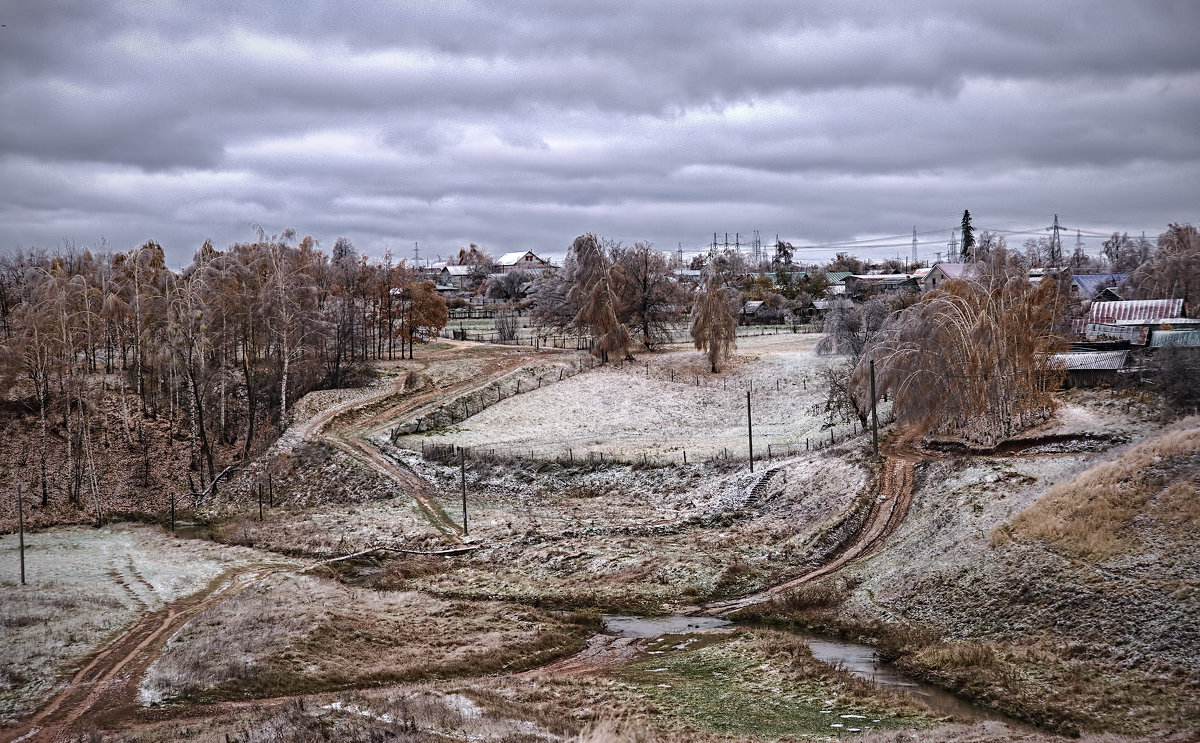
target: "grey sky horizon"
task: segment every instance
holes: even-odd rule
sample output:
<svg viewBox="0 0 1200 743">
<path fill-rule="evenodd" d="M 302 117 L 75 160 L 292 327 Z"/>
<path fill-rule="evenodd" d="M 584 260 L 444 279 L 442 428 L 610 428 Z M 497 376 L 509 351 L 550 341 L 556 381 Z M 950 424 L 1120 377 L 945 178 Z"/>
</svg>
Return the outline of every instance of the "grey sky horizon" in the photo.
<svg viewBox="0 0 1200 743">
<path fill-rule="evenodd" d="M 404 4 L 377 2 L 279 3 L 49 2 L 4 5 L 0 26 L 0 250 L 63 245 L 127 250 L 151 238 L 163 244 L 171 266 L 184 266 L 206 238 L 218 247 L 255 238 L 253 226 L 314 236 L 326 250 L 342 235 L 369 255 L 444 257 L 473 241 L 496 254 L 525 249 L 556 258 L 583 231 L 693 255 L 713 241 L 781 238 L 803 247 L 798 260 L 823 260 L 842 250 L 878 258 L 909 255 L 915 226 L 922 260 L 943 251 L 965 208 L 978 228 L 1007 232 L 1010 246 L 1042 233 L 1057 213 L 1069 248 L 1079 230 L 1090 253 L 1113 230 L 1156 237 L 1171 222 L 1200 223 L 1200 3 L 1190 2 L 752 3 L 545 2 Z"/>
</svg>

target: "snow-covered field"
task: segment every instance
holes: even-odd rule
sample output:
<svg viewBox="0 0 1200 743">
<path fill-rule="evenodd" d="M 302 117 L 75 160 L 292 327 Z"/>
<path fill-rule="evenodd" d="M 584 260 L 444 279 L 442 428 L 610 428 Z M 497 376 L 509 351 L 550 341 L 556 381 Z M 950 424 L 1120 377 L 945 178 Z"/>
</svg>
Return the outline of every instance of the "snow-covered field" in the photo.
<svg viewBox="0 0 1200 743">
<path fill-rule="evenodd" d="M 102 529 L 71 527 L 26 534 L 26 586 L 18 585 L 18 542 L 16 534 L 0 536 L 0 564 L 5 565 L 0 584 L 0 628 L 4 629 L 0 650 L 0 720 L 26 711 L 80 660 L 100 648 L 144 613 L 201 590 L 227 570 L 263 561 L 282 562 L 282 558 L 239 547 L 230 547 L 199 540 L 175 538 L 154 527 L 116 524 Z"/>
<path fill-rule="evenodd" d="M 830 429 L 823 427 L 824 392 L 817 376 L 831 360 L 815 356 L 812 350 L 820 336 L 786 333 L 739 339 L 733 358 L 718 375 L 711 374 L 704 356 L 694 349 L 677 346 L 658 354 L 641 354 L 635 362 L 615 363 L 512 397 L 481 411 L 459 425 L 430 434 L 407 435 L 397 440 L 399 446 L 420 450 L 423 444 L 451 444 L 504 454 L 538 457 L 605 455 L 631 461 L 646 455 L 653 461 L 681 461 L 684 450 L 692 461 L 719 455 L 747 457 L 746 391 L 752 392 L 755 455 L 766 455 L 769 444 L 774 452 L 804 451 L 806 438 L 812 444 L 829 440 Z M 852 425 L 840 424 L 835 433 L 839 441 L 854 430 Z"/>
</svg>

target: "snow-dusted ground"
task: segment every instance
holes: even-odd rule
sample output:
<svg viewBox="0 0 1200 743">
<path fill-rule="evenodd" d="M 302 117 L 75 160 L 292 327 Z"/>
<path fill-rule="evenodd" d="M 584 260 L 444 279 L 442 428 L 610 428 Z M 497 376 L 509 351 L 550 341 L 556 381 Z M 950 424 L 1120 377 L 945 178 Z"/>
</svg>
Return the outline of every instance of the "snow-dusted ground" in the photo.
<svg viewBox="0 0 1200 743">
<path fill-rule="evenodd" d="M 658 354 L 641 354 L 635 362 L 615 363 L 503 400 L 451 428 L 431 434 L 406 435 L 397 440 L 397 445 L 420 451 L 423 443 L 452 444 L 504 454 L 550 458 L 571 454 L 576 457 L 602 454 L 632 461 L 646 455 L 653 461 L 681 461 L 684 450 L 692 461 L 728 453 L 745 459 L 747 446 L 746 391 L 752 390 L 755 453 L 765 455 L 769 444 L 775 452 L 804 451 L 806 438 L 812 443 L 829 440 L 829 428 L 822 428 L 824 392 L 817 376 L 830 361 L 812 353 L 819 336 L 785 333 L 740 339 L 733 358 L 718 375 L 711 374 L 704 356 L 691 348 L 676 347 Z M 841 424 L 835 432 L 839 441 L 854 430 L 852 425 Z"/>
<path fill-rule="evenodd" d="M 0 582 L 0 628 L 4 628 L 0 651 L 0 720 L 25 712 L 52 689 L 59 678 L 86 656 L 102 647 L 141 615 L 202 589 L 228 569 L 270 560 L 277 563 L 284 559 L 245 548 L 224 546 L 200 540 L 175 538 L 152 526 L 116 525 L 98 529 L 71 527 L 26 534 L 26 586 L 17 585 L 17 535 L 0 536 L 0 563 L 7 567 Z"/>
</svg>

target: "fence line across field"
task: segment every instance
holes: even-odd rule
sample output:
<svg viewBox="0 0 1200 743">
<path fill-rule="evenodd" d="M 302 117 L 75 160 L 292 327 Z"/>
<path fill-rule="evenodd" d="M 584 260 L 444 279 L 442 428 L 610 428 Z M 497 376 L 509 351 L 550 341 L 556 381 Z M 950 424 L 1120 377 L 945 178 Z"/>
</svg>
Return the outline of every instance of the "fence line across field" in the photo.
<svg viewBox="0 0 1200 743">
<path fill-rule="evenodd" d="M 590 350 L 593 337 L 568 334 L 539 332 L 530 332 L 530 327 L 519 328 L 513 339 L 503 340 L 499 331 L 467 328 L 460 324 L 458 328 L 447 325 L 437 333 L 438 337 L 456 340 L 504 345 L 516 345 L 551 348 L 573 348 L 577 350 Z M 813 334 L 822 332 L 820 324 L 803 323 L 766 326 L 739 326 L 735 337 L 742 338 L 784 334 Z M 687 330 L 671 332 L 669 343 L 690 343 L 692 339 Z M 477 310 L 478 317 L 451 317 L 452 320 L 473 319 L 483 319 L 482 315 L 488 313 L 495 315 L 493 310 Z"/>
<path fill-rule="evenodd" d="M 457 462 L 463 453 L 469 459 L 489 461 L 524 461 L 566 464 L 615 464 L 637 466 L 663 466 L 708 463 L 718 461 L 749 461 L 748 449 L 724 447 L 704 449 L 692 449 L 690 459 L 686 448 L 671 452 L 641 452 L 621 456 L 601 451 L 583 451 L 576 453 L 573 447 L 559 447 L 549 450 L 545 447 L 494 446 L 484 445 L 461 447 L 454 443 L 440 443 L 422 442 L 421 454 L 426 460 L 447 463 Z M 827 436 L 768 441 L 756 438 L 754 461 L 760 462 L 828 449 L 868 435 L 871 427 L 856 424 L 846 428 L 831 427 Z M 895 415 L 889 411 L 886 416 L 880 415 L 880 425 L 895 423 Z"/>
</svg>

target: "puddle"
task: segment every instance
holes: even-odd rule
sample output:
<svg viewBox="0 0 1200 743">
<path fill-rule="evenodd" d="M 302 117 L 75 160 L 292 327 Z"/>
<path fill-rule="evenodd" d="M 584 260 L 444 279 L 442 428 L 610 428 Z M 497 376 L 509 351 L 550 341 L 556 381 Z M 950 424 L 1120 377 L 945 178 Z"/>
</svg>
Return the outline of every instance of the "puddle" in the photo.
<svg viewBox="0 0 1200 743">
<path fill-rule="evenodd" d="M 839 666 L 859 677 L 873 681 L 881 687 L 918 699 L 939 715 L 951 716 L 962 722 L 998 721 L 1016 729 L 1034 731 L 1033 727 L 997 712 L 977 706 L 935 686 L 910 679 L 876 657 L 874 649 L 864 645 L 800 632 L 796 634 L 805 639 L 816 659 L 831 665 Z"/>
<path fill-rule="evenodd" d="M 173 534 L 177 537 L 182 538 L 206 540 L 212 540 L 210 525 L 206 524 L 193 522 L 176 521 Z"/>
<path fill-rule="evenodd" d="M 654 638 L 666 635 L 684 635 L 697 632 L 733 628 L 730 621 L 717 618 L 674 615 L 661 617 L 649 617 L 606 615 L 602 618 L 606 632 L 622 637 L 639 638 Z"/>
<path fill-rule="evenodd" d="M 1034 727 L 993 711 L 977 706 L 935 686 L 911 679 L 878 659 L 872 647 L 842 640 L 801 632 L 796 632 L 808 644 L 815 658 L 827 664 L 838 666 L 855 675 L 874 682 L 883 688 L 910 696 L 922 702 L 938 715 L 954 717 L 958 721 L 969 723 L 988 721 L 1001 722 L 1015 729 L 1035 732 Z M 708 631 L 731 631 L 735 628 L 732 622 L 718 618 L 676 615 L 660 617 L 605 615 L 603 620 L 606 633 L 623 637 L 644 639 L 684 635 Z M 676 645 L 672 639 L 672 650 L 683 650 L 689 647 L 690 641 L 686 639 Z M 649 651 L 650 655 L 660 655 L 667 649 L 659 646 Z"/>
</svg>

